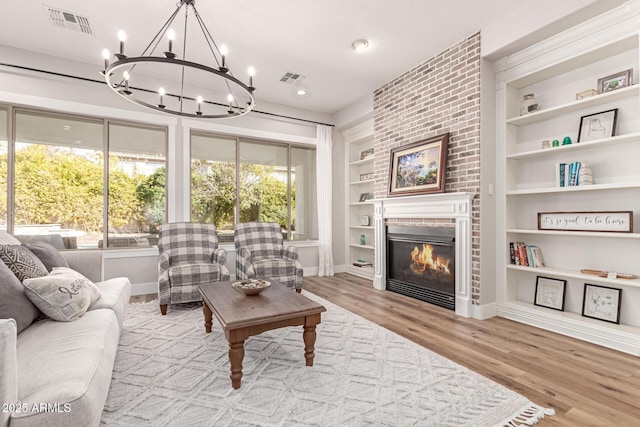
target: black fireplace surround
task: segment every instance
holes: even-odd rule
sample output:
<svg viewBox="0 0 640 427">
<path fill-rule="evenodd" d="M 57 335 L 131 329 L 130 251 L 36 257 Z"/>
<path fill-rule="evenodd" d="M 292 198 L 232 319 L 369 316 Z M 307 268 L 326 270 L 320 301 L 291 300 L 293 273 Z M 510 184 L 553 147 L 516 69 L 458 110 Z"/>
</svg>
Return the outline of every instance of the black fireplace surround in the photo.
<svg viewBox="0 0 640 427">
<path fill-rule="evenodd" d="M 386 226 L 386 288 L 391 291 L 405 295 L 449 309 L 455 310 L 455 228 L 445 227 L 401 226 Z"/>
</svg>

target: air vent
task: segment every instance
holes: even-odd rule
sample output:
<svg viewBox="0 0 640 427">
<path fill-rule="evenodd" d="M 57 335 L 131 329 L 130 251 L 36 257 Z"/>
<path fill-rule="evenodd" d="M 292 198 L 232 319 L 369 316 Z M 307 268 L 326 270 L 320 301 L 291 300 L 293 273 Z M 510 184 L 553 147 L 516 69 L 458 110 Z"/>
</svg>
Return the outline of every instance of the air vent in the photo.
<svg viewBox="0 0 640 427">
<path fill-rule="evenodd" d="M 300 83 L 307 79 L 308 77 L 297 73 L 287 72 L 281 77 L 280 82 L 288 83 L 289 84 Z"/>
<path fill-rule="evenodd" d="M 91 35 L 93 34 L 90 24 L 89 19 L 86 17 L 75 14 L 71 12 L 62 10 L 58 8 L 43 5 L 45 12 L 53 25 L 59 27 Z"/>
</svg>

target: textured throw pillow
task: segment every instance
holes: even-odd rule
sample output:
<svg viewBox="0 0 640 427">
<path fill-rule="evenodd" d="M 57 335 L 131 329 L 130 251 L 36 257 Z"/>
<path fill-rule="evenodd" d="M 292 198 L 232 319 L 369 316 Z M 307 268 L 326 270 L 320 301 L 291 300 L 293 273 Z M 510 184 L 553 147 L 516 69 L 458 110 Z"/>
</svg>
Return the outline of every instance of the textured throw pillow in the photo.
<svg viewBox="0 0 640 427">
<path fill-rule="evenodd" d="M 57 321 L 72 321 L 82 316 L 92 304 L 100 298 L 100 292 L 93 282 L 82 275 L 70 269 L 62 267 L 56 267 L 47 276 L 23 280 L 26 295 L 42 312 L 50 318 Z"/>
<path fill-rule="evenodd" d="M 69 264 L 56 248 L 49 244 L 44 242 L 38 242 L 30 244 L 25 244 L 26 247 L 39 258 L 49 272 L 51 272 L 54 267 L 69 267 Z"/>
<path fill-rule="evenodd" d="M 5 245 L 20 245 L 21 243 L 18 239 L 5 231 L 0 231 L 0 244 Z"/>
<path fill-rule="evenodd" d="M 21 245 L 0 245 L 0 258 L 21 282 L 22 282 L 26 279 L 44 276 L 47 275 L 48 271 L 42 262 L 30 251 L 25 247 Z"/>
<path fill-rule="evenodd" d="M 5 319 L 12 318 L 16 321 L 18 334 L 27 327 L 40 316 L 39 310 L 27 297 L 23 286 L 10 269 L 0 260 L 0 318 Z"/>
</svg>

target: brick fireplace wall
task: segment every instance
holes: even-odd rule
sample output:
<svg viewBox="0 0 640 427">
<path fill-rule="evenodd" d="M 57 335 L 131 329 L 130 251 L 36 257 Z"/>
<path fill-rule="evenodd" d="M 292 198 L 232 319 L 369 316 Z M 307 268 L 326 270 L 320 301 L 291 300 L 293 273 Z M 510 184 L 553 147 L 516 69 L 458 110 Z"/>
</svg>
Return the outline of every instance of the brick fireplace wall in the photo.
<svg viewBox="0 0 640 427">
<path fill-rule="evenodd" d="M 480 33 L 476 33 L 403 74 L 374 91 L 373 111 L 374 121 L 374 144 L 375 156 L 374 165 L 375 187 L 375 199 L 388 197 L 390 149 L 449 132 L 448 156 L 445 183 L 445 193 L 456 192 L 474 193 L 472 208 L 472 294 L 473 304 L 478 304 L 480 288 L 480 83 Z M 406 225 L 427 224 L 455 227 L 455 221 L 448 219 L 414 219 L 393 222 Z"/>
</svg>

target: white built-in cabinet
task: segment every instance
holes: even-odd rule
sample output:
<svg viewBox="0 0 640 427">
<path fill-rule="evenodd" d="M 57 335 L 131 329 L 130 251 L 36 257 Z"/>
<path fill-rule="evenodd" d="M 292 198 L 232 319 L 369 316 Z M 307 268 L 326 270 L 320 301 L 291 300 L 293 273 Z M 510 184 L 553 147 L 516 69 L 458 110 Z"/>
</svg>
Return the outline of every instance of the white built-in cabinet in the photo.
<svg viewBox="0 0 640 427">
<path fill-rule="evenodd" d="M 638 2 L 634 1 L 545 41 L 513 54 L 496 62 L 497 208 L 497 315 L 640 356 L 640 281 L 599 277 L 581 273 L 581 268 L 640 274 L 640 111 Z M 584 212 L 633 210 L 633 233 L 586 231 L 582 232 L 538 230 L 537 212 Z M 582 316 L 584 283 L 622 289 L 620 325 Z M 615 136 L 577 143 L 580 117 L 618 108 Z M 537 276 L 567 280 L 564 312 L 534 305 Z M 556 187 L 556 164 L 587 160 L 592 170 L 594 183 L 588 186 Z M 541 248 L 546 267 L 534 268 L 510 264 L 509 242 L 523 242 Z M 597 79 L 633 68 L 633 85 L 576 101 L 576 94 L 588 89 L 597 89 Z M 541 108 L 538 112 L 519 116 L 519 106 L 524 94 L 534 93 Z M 558 139 L 561 143 L 567 135 L 574 143 L 554 148 L 542 148 L 542 141 Z"/>
<path fill-rule="evenodd" d="M 365 278 L 372 279 L 374 271 L 373 267 L 375 255 L 373 218 L 374 170 L 374 154 L 365 156 L 361 153 L 372 152 L 374 146 L 373 129 L 373 121 L 369 120 L 342 132 L 345 138 L 346 190 L 346 238 L 347 272 Z M 360 259 L 373 265 L 360 267 L 352 264 Z M 365 201 L 360 201 L 363 194 L 372 195 Z"/>
</svg>

